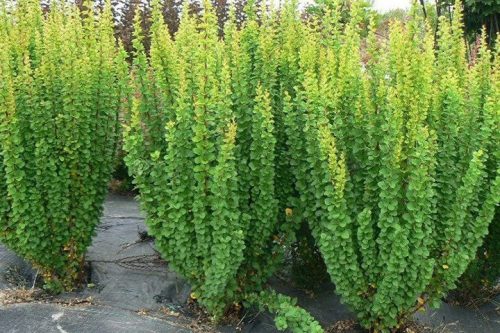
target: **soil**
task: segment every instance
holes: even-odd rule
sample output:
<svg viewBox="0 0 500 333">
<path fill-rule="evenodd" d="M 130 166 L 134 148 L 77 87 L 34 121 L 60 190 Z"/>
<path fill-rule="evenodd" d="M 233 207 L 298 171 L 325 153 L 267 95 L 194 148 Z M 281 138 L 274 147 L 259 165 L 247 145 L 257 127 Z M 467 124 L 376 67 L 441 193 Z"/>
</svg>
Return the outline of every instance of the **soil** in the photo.
<svg viewBox="0 0 500 333">
<path fill-rule="evenodd" d="M 10 251 L 0 245 L 0 333 L 129 333 L 158 332 L 167 333 L 206 333 L 217 332 L 276 333 L 271 314 L 237 308 L 228 314 L 227 325 L 213 327 L 207 314 L 190 299 L 190 287 L 182 278 L 168 268 L 168 263 L 161 258 L 154 248 L 153 239 L 147 234 L 143 218 L 133 197 L 112 194 L 106 200 L 103 218 L 87 254 L 87 258 L 90 269 L 90 281 L 84 289 L 77 292 L 67 293 L 55 297 L 46 295 L 33 281 L 37 275 L 29 265 Z M 436 333 L 455 332 L 472 333 L 500 333 L 500 298 L 496 297 L 485 304 L 474 309 L 460 307 L 444 303 L 439 310 L 432 310 L 415 315 L 415 326 L 404 333 L 432 332 Z M 313 294 L 295 287 L 281 277 L 270 281 L 271 286 L 279 292 L 298 298 L 298 303 L 312 314 L 329 332 L 364 333 L 357 324 L 354 316 L 335 294 L 332 284 L 325 283 Z M 414 327 L 423 327 L 428 330 L 419 331 Z"/>
<path fill-rule="evenodd" d="M 474 292 L 469 293 L 463 290 L 455 290 L 449 293 L 446 298 L 446 303 L 454 305 L 466 307 L 476 309 L 481 306 L 495 301 L 495 300 L 500 294 L 500 280 L 497 285 L 485 287 L 480 290 L 474 290 Z"/>
</svg>

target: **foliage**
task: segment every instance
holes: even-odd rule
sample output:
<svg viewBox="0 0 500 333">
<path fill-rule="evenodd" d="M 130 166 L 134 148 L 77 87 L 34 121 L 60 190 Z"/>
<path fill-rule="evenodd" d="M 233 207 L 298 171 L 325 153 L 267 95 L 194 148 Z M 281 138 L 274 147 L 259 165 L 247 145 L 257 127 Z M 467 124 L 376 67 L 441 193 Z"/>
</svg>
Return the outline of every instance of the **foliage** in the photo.
<svg viewBox="0 0 500 333">
<path fill-rule="evenodd" d="M 305 19 L 313 19 L 321 22 L 325 14 L 335 12 L 338 17 L 339 23 L 344 24 L 349 21 L 353 6 L 358 8 L 362 25 L 366 28 L 368 26 L 370 18 L 380 18 L 378 13 L 373 9 L 371 1 L 367 0 L 316 0 L 305 8 L 303 15 Z M 362 32 L 363 36 L 367 30 L 363 28 Z"/>
<path fill-rule="evenodd" d="M 495 37 L 500 31 L 500 1 L 496 0 L 463 0 L 464 12 L 465 33 L 473 34 L 471 33 L 480 34 L 481 29 L 485 28 L 487 32 L 487 39 L 490 43 L 494 41 Z"/>
<path fill-rule="evenodd" d="M 470 66 L 466 63 L 460 9 L 456 10 L 452 20 L 440 18 L 437 42 L 415 6 L 409 13 L 409 22 L 392 22 L 387 43 L 381 43 L 375 34 L 375 15 L 370 15 L 371 27 L 366 33 L 366 12 L 363 1 L 353 1 L 347 17 L 341 15 L 344 2 L 337 0 L 322 8 L 321 19 L 302 22 L 294 2 L 286 4 L 279 15 L 262 7 L 258 18 L 251 2 L 247 7 L 247 20 L 240 31 L 234 18 L 226 23 L 223 40 L 218 38 L 217 20 L 206 1 L 201 17 L 191 17 L 186 5 L 178 33 L 171 40 L 157 10 L 153 10 L 150 59 L 145 54 L 139 19 L 135 23 L 134 110 L 126 135 L 127 162 L 141 192 L 141 202 L 148 215 L 148 225 L 163 256 L 192 283 L 198 299 L 218 319 L 232 303 L 255 302 L 277 313 L 277 327 L 316 330 L 307 316 L 289 304 L 289 300 L 266 290 L 265 283 L 280 263 L 284 246 L 294 240 L 293 233 L 306 220 L 331 276 L 342 299 L 354 309 L 364 325 L 382 332 L 394 328 L 427 303 L 436 305 L 466 269 L 487 230 L 499 198 L 498 157 L 498 68 L 491 65 L 492 57 L 483 36 L 478 58 Z"/>
<path fill-rule="evenodd" d="M 39 268 L 50 290 L 72 289 L 79 277 L 85 251 L 95 228 L 118 146 L 119 116 L 130 108 L 124 138 L 125 160 L 137 186 L 150 231 L 162 256 L 192 284 L 194 295 L 216 320 L 235 304 L 252 304 L 275 313 L 277 329 L 299 332 L 322 332 L 320 325 L 292 299 L 268 289 L 267 284 L 299 232 L 308 250 L 317 247 L 340 296 L 357 313 L 364 326 L 383 332 L 391 330 L 427 304 L 435 305 L 454 287 L 481 245 L 500 198 L 499 157 L 499 57 L 486 47 L 491 30 L 484 30 L 473 63 L 466 63 L 461 9 L 457 1 L 451 16 L 435 18 L 438 34 L 426 24 L 416 5 L 402 22 L 390 22 L 387 41 L 376 35 L 377 16 L 368 9 L 366 1 L 325 0 L 309 10 L 309 20 L 303 20 L 295 0 L 286 2 L 278 13 L 260 1 L 238 1 L 234 8 L 225 1 L 186 2 L 180 15 L 178 1 L 127 4 L 115 31 L 110 2 L 103 7 L 84 3 L 79 10 L 63 1 L 41 5 L 35 0 L 0 2 L 0 179 L 0 240 Z M 477 254 L 495 252 L 496 223 L 491 225 L 489 239 Z M 469 268 L 472 275 L 489 267 L 489 260 L 478 261 Z M 116 45 L 114 34 L 121 35 L 130 54 Z M 307 261 L 319 257 L 312 252 L 299 250 Z M 134 62 L 130 77 L 127 62 Z M 316 243 L 311 245 L 308 229 Z"/>
<path fill-rule="evenodd" d="M 464 13 L 464 26 L 465 34 L 473 40 L 480 34 L 482 29 L 485 28 L 487 33 L 487 39 L 489 43 L 494 41 L 496 34 L 500 32 L 500 1 L 496 0 L 463 0 L 459 2 L 463 7 Z M 446 16 L 451 18 L 455 1 L 451 0 L 435 0 L 435 10 L 438 16 Z"/>
<path fill-rule="evenodd" d="M 319 333 L 323 332 L 321 327 L 310 314 L 296 305 L 296 301 L 288 296 L 277 294 L 271 291 L 262 291 L 261 293 L 249 297 L 249 300 L 260 305 L 261 310 L 267 310 L 273 313 L 276 313 L 275 322 L 277 328 L 283 331 L 289 328 L 292 332 L 303 333 Z"/>
<path fill-rule="evenodd" d="M 457 284 L 458 286 L 454 299 L 462 304 L 475 306 L 483 303 L 489 299 L 492 295 L 498 293 L 498 281 L 500 277 L 500 242 L 497 241 L 500 239 L 500 216 L 499 211 L 497 208 L 495 216 L 489 227 L 488 235 L 485 237 L 483 245 L 477 251 L 475 260 L 471 262 L 466 271 L 461 277 Z"/>
<path fill-rule="evenodd" d="M 467 270 L 460 280 L 458 292 L 463 295 L 469 303 L 473 299 L 481 298 L 497 285 L 500 274 L 500 211 L 497 206 L 494 218 L 489 227 L 489 232 L 484 241 L 484 243 L 477 251 L 475 260 L 470 264 Z M 498 148 L 498 143 L 500 139 L 499 127 L 500 93 L 500 67 L 497 53 L 495 61 L 495 68 L 490 78 L 488 72 L 489 63 L 483 60 L 488 57 L 488 51 L 484 47 L 479 50 L 477 64 L 472 76 L 475 89 L 475 107 L 483 107 L 493 115 L 494 123 L 492 131 L 493 140 L 490 144 L 490 149 L 492 152 L 490 162 L 488 166 L 490 179 L 494 173 L 494 169 L 500 159 L 500 152 Z M 486 37 L 483 31 L 483 44 Z"/>
<path fill-rule="evenodd" d="M 294 305 L 289 298 L 266 291 L 266 283 L 282 260 L 285 245 L 292 241 L 296 225 L 280 204 L 285 198 L 280 171 L 283 166 L 280 161 L 284 150 L 280 131 L 282 127 L 279 105 L 279 87 L 277 83 L 278 47 L 280 33 L 275 26 L 272 13 L 260 16 L 261 25 L 257 24 L 255 10 L 249 5 L 247 9 L 248 20 L 241 30 L 237 29 L 234 8 L 230 12 L 231 18 L 224 31 L 225 40 L 219 39 L 217 19 L 209 1 L 204 2 L 202 16 L 190 16 L 188 5 L 184 6 L 179 29 L 172 40 L 160 15 L 159 4 L 156 0 L 152 13 L 150 58 L 146 56 L 143 41 L 145 37 L 137 17 L 134 27 L 134 61 L 132 77 L 134 82 L 134 99 L 131 120 L 125 131 L 126 162 L 135 178 L 150 233 L 155 236 L 157 248 L 170 265 L 191 283 L 196 297 L 217 320 L 235 303 L 246 302 L 256 303 L 278 313 L 277 325 L 282 329 L 288 327 L 297 332 L 318 332 L 322 330 L 312 318 Z M 295 9 L 289 19 L 291 23 L 298 22 Z"/>
<path fill-rule="evenodd" d="M 331 276 L 342 299 L 355 311 L 363 324 L 378 331 L 389 331 L 426 304 L 438 305 L 441 297 L 455 287 L 456 282 L 474 256 L 487 230 L 500 196 L 500 179 L 498 175 L 498 78 L 498 56 L 493 69 L 484 34 L 477 62 L 469 67 L 465 59 L 465 47 L 462 36 L 462 15 L 458 5 L 451 22 L 445 18 L 440 19 L 436 55 L 434 49 L 434 32 L 428 30 L 414 8 L 410 13 L 411 20 L 405 25 L 400 22 L 391 23 L 388 43 L 379 43 L 372 27 L 367 43 L 368 61 L 361 66 L 361 50 L 360 25 L 363 16 L 359 7 L 353 5 L 350 21 L 345 25 L 340 22 L 337 9 L 322 22 L 321 30 L 311 29 L 302 37 L 310 42 L 300 50 L 300 70 L 302 78 L 294 97 L 289 99 L 285 122 L 287 126 L 291 162 L 296 179 L 296 187 L 301 199 L 293 209 L 308 221 Z M 328 41 L 317 43 L 324 35 L 329 36 Z"/>
<path fill-rule="evenodd" d="M 120 38 L 129 56 L 130 61 L 133 53 L 133 48 L 132 44 L 133 38 L 133 30 L 134 18 L 136 14 L 141 16 L 141 28 L 144 32 L 144 45 L 147 53 L 149 50 L 149 32 L 152 12 L 151 1 L 131 0 L 112 0 L 115 23 L 115 35 Z M 189 3 L 189 13 L 196 16 L 201 16 L 203 9 L 202 0 L 165 0 L 161 1 L 160 8 L 164 21 L 168 28 L 169 33 L 173 37 L 179 28 L 181 12 L 182 12 L 183 2 Z M 229 18 L 229 2 L 226 0 L 211 0 L 216 15 L 218 27 L 219 35 L 222 36 L 224 27 Z M 239 28 L 246 19 L 244 9 L 248 0 L 234 0 L 230 2 L 234 5 L 234 14 L 236 22 Z M 101 0 L 95 0 L 98 7 Z"/>
<path fill-rule="evenodd" d="M 117 116 L 127 82 L 128 68 L 124 62 L 125 53 L 116 49 L 109 2 L 102 13 L 86 12 L 84 21 L 75 6 L 62 3 L 54 3 L 49 14 L 43 15 L 38 1 L 22 0 L 14 2 L 0 2 L 0 175 L 1 182 L 0 241 L 31 262 L 43 275 L 47 288 L 56 291 L 73 288 L 81 273 L 84 254 L 99 219 L 113 161 L 118 132 Z"/>
</svg>

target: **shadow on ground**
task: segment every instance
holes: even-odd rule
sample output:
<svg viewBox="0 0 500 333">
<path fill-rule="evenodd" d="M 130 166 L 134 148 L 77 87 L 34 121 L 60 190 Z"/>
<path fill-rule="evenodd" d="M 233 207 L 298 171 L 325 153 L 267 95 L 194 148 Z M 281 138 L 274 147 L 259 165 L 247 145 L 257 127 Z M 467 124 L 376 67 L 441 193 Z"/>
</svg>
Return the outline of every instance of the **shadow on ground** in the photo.
<svg viewBox="0 0 500 333">
<path fill-rule="evenodd" d="M 190 293 L 189 285 L 180 277 L 168 269 L 167 263 L 161 259 L 153 247 L 153 243 L 145 232 L 144 220 L 133 198 L 110 195 L 105 202 L 104 215 L 87 255 L 91 270 L 91 284 L 83 291 L 65 294 L 56 298 L 40 299 L 29 294 L 30 285 L 36 273 L 22 260 L 0 245 L 0 333 L 142 333 L 235 332 L 236 328 L 229 326 L 214 329 L 199 323 L 194 312 L 188 311 L 185 305 Z M 488 333 L 500 333 L 499 305 L 491 303 L 477 309 L 469 309 L 443 304 L 440 309 L 417 314 L 416 320 L 426 325 L 439 328 L 439 332 Z M 355 319 L 354 315 L 340 302 L 331 285 L 326 285 L 321 292 L 313 296 L 296 289 L 285 281 L 277 279 L 270 282 L 275 290 L 299 298 L 299 304 L 305 308 L 326 327 L 337 321 Z M 260 313 L 246 316 L 241 327 L 241 332 L 254 333 L 277 332 L 270 314 Z M 28 294 L 9 301 L 15 304 L 2 304 L 2 296 L 10 293 L 13 287 L 23 283 L 28 290 Z"/>
</svg>

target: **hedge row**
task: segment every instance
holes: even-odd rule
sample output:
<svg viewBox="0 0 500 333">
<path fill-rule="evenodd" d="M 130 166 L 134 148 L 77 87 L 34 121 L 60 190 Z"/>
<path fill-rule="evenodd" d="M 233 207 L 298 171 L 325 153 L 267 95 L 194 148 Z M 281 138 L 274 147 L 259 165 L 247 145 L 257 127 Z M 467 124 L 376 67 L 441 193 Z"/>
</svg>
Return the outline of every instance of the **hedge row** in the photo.
<svg viewBox="0 0 500 333">
<path fill-rule="evenodd" d="M 342 0 L 320 4 L 317 17 L 304 23 L 294 0 L 278 11 L 248 2 L 244 26 L 238 28 L 233 8 L 221 39 L 211 2 L 205 0 L 201 16 L 191 16 L 186 3 L 178 31 L 172 39 L 163 20 L 159 0 L 153 1 L 150 36 L 143 35 L 139 13 L 134 23 L 133 64 L 129 75 L 125 54 L 113 38 L 111 13 L 109 1 L 102 12 L 77 12 L 72 5 L 56 3 L 49 14 L 41 14 L 37 0 L 23 0 L 0 9 L 0 59 L 1 191 L 0 240 L 32 262 L 43 274 L 49 289 L 58 290 L 74 286 L 99 215 L 114 155 L 120 113 L 129 109 L 124 134 L 125 161 L 134 177 L 150 231 L 162 256 L 192 284 L 194 296 L 218 320 L 236 304 L 256 305 L 276 313 L 276 327 L 297 332 L 322 332 L 320 325 L 289 298 L 268 289 L 267 282 L 283 262 L 284 254 L 307 222 L 339 295 L 357 314 L 362 325 L 383 333 L 398 327 L 425 304 L 437 306 L 468 266 L 488 229 L 500 197 L 500 180 L 498 175 L 500 103 L 499 57 L 487 48 L 484 34 L 476 58 L 468 63 L 462 36 L 462 14 L 458 2 L 452 20 L 440 19 L 437 39 L 415 7 L 411 10 L 409 23 L 392 22 L 388 38 L 379 36 L 373 23 L 367 27 L 362 1 L 352 1 L 349 19 L 342 15 Z M 150 51 L 146 52 L 142 41 L 151 40 Z"/>
</svg>

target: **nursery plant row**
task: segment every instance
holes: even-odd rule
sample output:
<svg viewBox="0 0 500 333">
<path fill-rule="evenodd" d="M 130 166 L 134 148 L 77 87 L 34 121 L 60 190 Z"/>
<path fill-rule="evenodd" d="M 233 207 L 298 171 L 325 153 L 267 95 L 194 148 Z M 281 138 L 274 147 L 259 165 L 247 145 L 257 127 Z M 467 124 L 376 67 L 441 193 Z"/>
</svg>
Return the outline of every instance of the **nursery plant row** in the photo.
<svg viewBox="0 0 500 333">
<path fill-rule="evenodd" d="M 456 3 L 452 18 L 439 18 L 437 32 L 427 23 L 418 6 L 411 8 L 407 22 L 392 21 L 387 35 L 380 34 L 373 19 L 367 26 L 362 1 L 352 1 L 346 19 L 342 0 L 325 1 L 318 14 L 304 21 L 295 1 L 288 1 L 280 8 L 247 2 L 245 23 L 237 22 L 232 7 L 221 38 L 211 1 L 204 1 L 202 15 L 193 16 L 185 3 L 178 32 L 171 36 L 162 16 L 160 0 L 153 0 L 149 34 L 144 34 L 139 13 L 134 24 L 132 63 L 114 34 L 110 0 L 99 10 L 88 1 L 81 11 L 70 2 L 54 1 L 43 13 L 38 0 L 0 1 L 0 241 L 30 262 L 42 274 L 46 290 L 59 292 L 77 287 L 82 278 L 85 253 L 98 224 L 117 148 L 123 139 L 125 160 L 139 193 L 148 228 L 162 257 L 192 285 L 194 298 L 218 321 L 235 306 L 255 306 L 274 312 L 277 329 L 295 332 L 323 332 L 319 323 L 289 297 L 269 289 L 267 281 L 280 267 L 301 226 L 307 224 L 339 296 L 357 315 L 361 325 L 376 332 L 395 331 L 420 309 L 439 305 L 477 254 L 500 199 L 499 159 L 500 67 L 498 52 L 488 48 L 484 33 L 471 59 L 466 57 L 460 1 Z"/>
</svg>

